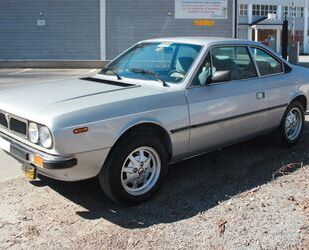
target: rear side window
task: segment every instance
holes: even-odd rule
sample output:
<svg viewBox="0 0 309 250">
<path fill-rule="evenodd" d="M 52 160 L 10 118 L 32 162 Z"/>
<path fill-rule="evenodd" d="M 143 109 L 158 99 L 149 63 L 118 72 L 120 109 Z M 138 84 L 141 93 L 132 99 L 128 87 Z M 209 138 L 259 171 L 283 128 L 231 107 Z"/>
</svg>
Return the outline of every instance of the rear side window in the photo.
<svg viewBox="0 0 309 250">
<path fill-rule="evenodd" d="M 254 63 L 253 63 L 246 47 L 238 46 L 228 46 L 226 47 L 219 47 L 212 49 L 211 53 L 212 57 L 212 72 L 221 71 L 230 71 L 231 77 L 230 75 L 230 80 L 235 80 L 251 78 L 257 76 L 257 74 Z"/>
<path fill-rule="evenodd" d="M 283 71 L 282 63 L 274 57 L 272 56 L 268 53 L 261 49 L 253 47 L 250 48 L 254 59 L 256 62 L 261 76 L 264 76 L 269 75 L 282 73 Z"/>
</svg>

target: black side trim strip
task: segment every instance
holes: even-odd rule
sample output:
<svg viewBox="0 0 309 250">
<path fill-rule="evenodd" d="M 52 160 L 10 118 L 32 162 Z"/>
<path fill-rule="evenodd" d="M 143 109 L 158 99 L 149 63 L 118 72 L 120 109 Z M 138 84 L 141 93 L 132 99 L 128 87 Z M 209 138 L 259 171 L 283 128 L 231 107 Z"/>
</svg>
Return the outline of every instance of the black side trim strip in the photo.
<svg viewBox="0 0 309 250">
<path fill-rule="evenodd" d="M 75 159 L 65 160 L 67 161 L 55 162 L 45 162 L 43 163 L 43 167 L 47 169 L 63 169 L 70 168 L 76 165 L 77 165 L 77 159 L 73 158 Z"/>
<path fill-rule="evenodd" d="M 122 82 L 120 82 L 107 80 L 95 78 L 93 77 L 86 77 L 82 78 L 79 79 L 89 81 L 99 82 L 112 85 L 124 87 L 134 86 L 136 85 Z"/>
<path fill-rule="evenodd" d="M 171 130 L 170 132 L 173 133 L 181 132 L 182 131 L 192 128 L 192 126 L 185 126 L 187 127 L 183 127 Z"/>
<path fill-rule="evenodd" d="M 256 111 L 230 117 L 217 120 L 209 122 L 198 124 L 193 125 L 179 128 L 171 130 L 170 132 L 173 133 L 175 133 L 183 131 L 189 129 L 196 128 L 213 124 L 215 123 L 224 122 L 228 120 L 240 118 L 242 117 L 251 115 L 263 112 L 270 111 L 276 109 L 287 107 L 288 104 L 283 104 L 285 105 L 280 105 L 269 108 L 264 109 Z"/>
</svg>

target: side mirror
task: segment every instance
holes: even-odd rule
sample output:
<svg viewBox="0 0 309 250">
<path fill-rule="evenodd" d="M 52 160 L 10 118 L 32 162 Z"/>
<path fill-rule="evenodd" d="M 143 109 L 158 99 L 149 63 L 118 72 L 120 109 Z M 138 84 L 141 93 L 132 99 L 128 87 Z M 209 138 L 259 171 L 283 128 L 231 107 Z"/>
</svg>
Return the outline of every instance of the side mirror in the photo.
<svg viewBox="0 0 309 250">
<path fill-rule="evenodd" d="M 214 83 L 221 82 L 230 81 L 231 77 L 231 71 L 227 71 L 229 70 L 225 71 L 217 71 L 213 74 L 214 75 L 210 77 L 210 83 Z"/>
</svg>

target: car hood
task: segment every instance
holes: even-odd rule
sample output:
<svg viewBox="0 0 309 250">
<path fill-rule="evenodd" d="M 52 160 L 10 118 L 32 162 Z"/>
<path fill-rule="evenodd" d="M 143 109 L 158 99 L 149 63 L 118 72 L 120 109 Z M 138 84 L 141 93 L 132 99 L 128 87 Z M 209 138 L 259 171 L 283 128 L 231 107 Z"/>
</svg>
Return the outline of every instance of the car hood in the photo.
<svg viewBox="0 0 309 250">
<path fill-rule="evenodd" d="M 68 113 L 91 108 L 91 107 L 118 102 L 125 100 L 137 98 L 162 92 L 163 87 L 151 86 L 144 86 L 136 84 L 129 84 L 118 81 L 103 80 L 102 78 L 86 79 L 74 79 L 45 83 L 38 85 L 29 86 L 6 90 L 0 92 L 0 110 L 13 114 L 32 121 L 49 123 L 49 120 L 56 116 L 60 116 Z"/>
</svg>

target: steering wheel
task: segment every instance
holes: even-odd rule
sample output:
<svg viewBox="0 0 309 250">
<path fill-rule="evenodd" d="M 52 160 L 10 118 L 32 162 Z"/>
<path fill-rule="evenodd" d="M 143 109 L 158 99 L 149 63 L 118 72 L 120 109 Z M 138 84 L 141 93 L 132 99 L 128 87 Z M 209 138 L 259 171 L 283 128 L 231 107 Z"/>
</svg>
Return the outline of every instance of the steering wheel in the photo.
<svg viewBox="0 0 309 250">
<path fill-rule="evenodd" d="M 176 81 L 180 81 L 181 80 L 185 77 L 186 73 L 185 72 L 181 70 L 174 69 L 170 71 L 169 70 L 168 75 L 169 77 L 175 79 Z"/>
</svg>

